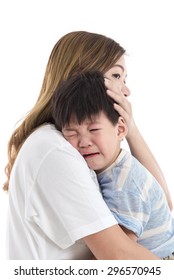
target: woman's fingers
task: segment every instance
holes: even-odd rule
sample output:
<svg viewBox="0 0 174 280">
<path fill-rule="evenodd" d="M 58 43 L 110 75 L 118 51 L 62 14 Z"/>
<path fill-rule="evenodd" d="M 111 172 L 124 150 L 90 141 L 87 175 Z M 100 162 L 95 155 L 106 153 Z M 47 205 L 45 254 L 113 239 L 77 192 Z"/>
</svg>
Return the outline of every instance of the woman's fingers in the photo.
<svg viewBox="0 0 174 280">
<path fill-rule="evenodd" d="M 106 90 L 107 94 L 118 104 L 125 110 L 129 112 L 130 110 L 130 103 L 126 97 L 122 94 L 119 94 L 110 90 Z"/>
<path fill-rule="evenodd" d="M 105 85 L 107 89 L 106 90 L 107 94 L 115 101 L 114 107 L 118 112 L 125 120 L 127 124 L 129 132 L 134 124 L 134 122 L 132 110 L 132 106 L 127 97 L 128 96 L 131 94 L 126 86 L 121 88 L 119 84 L 117 84 L 110 80 L 106 78 L 105 79 Z"/>
<path fill-rule="evenodd" d="M 106 88 L 111 91 L 115 92 L 119 94 L 120 93 L 121 95 L 121 85 L 117 83 L 114 83 L 110 80 L 106 78 L 104 79 Z"/>
<path fill-rule="evenodd" d="M 109 80 L 108 78 L 105 78 L 104 81 L 105 81 L 105 85 L 107 89 L 112 91 L 118 94 L 123 95 L 126 97 L 130 96 L 130 91 L 128 87 L 127 88 L 126 84 L 117 83 L 112 81 L 113 80 Z"/>
<path fill-rule="evenodd" d="M 134 124 L 133 117 L 132 108 L 131 104 L 128 100 L 123 94 L 121 95 L 114 92 L 110 90 L 106 90 L 107 94 L 115 101 L 114 106 L 115 110 L 117 110 L 121 117 L 122 116 L 124 118 L 128 127 L 128 130 L 130 130 L 132 126 L 133 122 Z"/>
</svg>

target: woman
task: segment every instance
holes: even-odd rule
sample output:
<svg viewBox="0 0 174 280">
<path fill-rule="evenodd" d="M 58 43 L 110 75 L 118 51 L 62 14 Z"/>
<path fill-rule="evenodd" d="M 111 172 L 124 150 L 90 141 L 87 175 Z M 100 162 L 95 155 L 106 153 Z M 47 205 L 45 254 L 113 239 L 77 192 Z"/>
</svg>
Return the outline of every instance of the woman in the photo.
<svg viewBox="0 0 174 280">
<path fill-rule="evenodd" d="M 47 65 L 42 87 L 39 97 L 34 107 L 20 125 L 11 136 L 8 147 L 9 162 L 6 168 L 6 172 L 8 179 L 3 188 L 9 192 L 8 251 L 9 259 L 90 259 L 92 254 L 98 259 L 158 259 L 153 254 L 130 240 L 122 231 L 103 201 L 96 179 L 89 170 L 83 158 L 65 141 L 60 132 L 55 129 L 51 115 L 51 102 L 56 88 L 70 76 L 80 72 L 99 70 L 105 75 L 108 92 L 117 103 L 116 108 L 125 119 L 129 128 L 127 139 L 132 154 L 147 167 L 156 178 L 164 189 L 170 205 L 171 201 L 165 181 L 160 169 L 148 147 L 135 124 L 132 114 L 131 106 L 126 97 L 130 94 L 125 85 L 126 73 L 126 67 L 122 68 L 123 74 L 119 87 L 114 83 L 115 79 L 120 79 L 119 73 L 114 73 L 114 66 L 117 61 L 124 57 L 125 50 L 113 40 L 102 35 L 81 31 L 69 33 L 61 38 L 53 48 Z"/>
</svg>

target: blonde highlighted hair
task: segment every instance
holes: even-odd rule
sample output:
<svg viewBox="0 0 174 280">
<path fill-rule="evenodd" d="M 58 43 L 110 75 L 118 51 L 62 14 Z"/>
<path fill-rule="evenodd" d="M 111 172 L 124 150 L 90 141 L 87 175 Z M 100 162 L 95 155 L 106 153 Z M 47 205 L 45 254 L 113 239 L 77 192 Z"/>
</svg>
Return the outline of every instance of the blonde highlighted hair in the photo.
<svg viewBox="0 0 174 280">
<path fill-rule="evenodd" d="M 77 73 L 81 72 L 81 73 L 89 71 L 100 71 L 103 73 L 113 66 L 118 59 L 125 53 L 125 50 L 116 42 L 112 39 L 100 34 L 92 33 L 84 31 L 75 31 L 67 34 L 61 38 L 55 45 L 50 55 L 47 65 L 39 97 L 36 103 L 19 126 L 13 132 L 8 144 L 8 163 L 5 168 L 5 172 L 7 176 L 7 180 L 4 185 L 3 189 L 7 191 L 8 189 L 11 171 L 19 151 L 26 138 L 38 127 L 44 123 L 55 123 L 52 119 L 51 105 L 51 101 L 54 95 L 55 90 L 59 87 L 61 83 L 69 77 Z"/>
</svg>

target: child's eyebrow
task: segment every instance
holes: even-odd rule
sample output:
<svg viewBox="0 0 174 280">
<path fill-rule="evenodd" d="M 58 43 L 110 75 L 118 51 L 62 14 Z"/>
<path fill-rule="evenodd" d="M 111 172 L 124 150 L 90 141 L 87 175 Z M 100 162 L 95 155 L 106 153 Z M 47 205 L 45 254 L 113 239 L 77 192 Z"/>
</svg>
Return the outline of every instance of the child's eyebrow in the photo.
<svg viewBox="0 0 174 280">
<path fill-rule="evenodd" d="M 63 127 L 63 130 L 66 131 L 72 131 L 76 129 L 72 127 L 71 127 Z"/>
</svg>

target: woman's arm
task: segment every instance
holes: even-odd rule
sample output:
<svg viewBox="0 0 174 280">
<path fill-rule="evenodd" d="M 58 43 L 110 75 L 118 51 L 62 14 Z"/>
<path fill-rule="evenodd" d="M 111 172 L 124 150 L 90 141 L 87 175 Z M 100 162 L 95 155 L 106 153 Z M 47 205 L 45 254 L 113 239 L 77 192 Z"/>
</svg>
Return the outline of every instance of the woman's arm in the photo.
<svg viewBox="0 0 174 280">
<path fill-rule="evenodd" d="M 141 246 L 137 243 L 131 240 L 122 230 L 119 225 L 115 225 L 99 232 L 85 237 L 84 240 L 86 244 L 92 252 L 97 260 L 158 260 L 159 258 L 145 248 Z"/>
<path fill-rule="evenodd" d="M 123 226 L 120 225 L 121 228 L 124 232 L 132 241 L 137 242 L 138 239 L 135 233 L 132 231 L 128 229 Z"/>
<path fill-rule="evenodd" d="M 127 97 L 124 96 L 124 92 L 119 92 L 112 81 L 107 79 L 106 79 L 105 83 L 108 90 L 107 91 L 108 95 L 116 101 L 117 103 L 114 104 L 114 107 L 125 120 L 127 124 L 128 128 L 128 133 L 126 137 L 130 150 L 133 156 L 143 164 L 157 180 L 163 189 L 165 193 L 168 203 L 169 206 L 172 211 L 173 207 L 173 206 L 171 198 L 167 184 L 159 165 L 156 160 L 144 139 L 136 125 L 133 116 L 131 103 L 129 102 Z"/>
<path fill-rule="evenodd" d="M 135 125 L 134 130 L 134 132 L 132 129 L 132 133 L 127 136 L 129 137 L 126 138 L 130 148 L 132 155 L 138 159 L 151 173 L 156 179 L 159 183 L 160 185 L 163 189 L 167 199 L 170 210 L 172 210 L 173 206 L 171 198 L 167 184 L 163 174 L 160 168 L 160 167 L 152 153 L 147 144 L 140 133 L 137 127 Z"/>
</svg>

